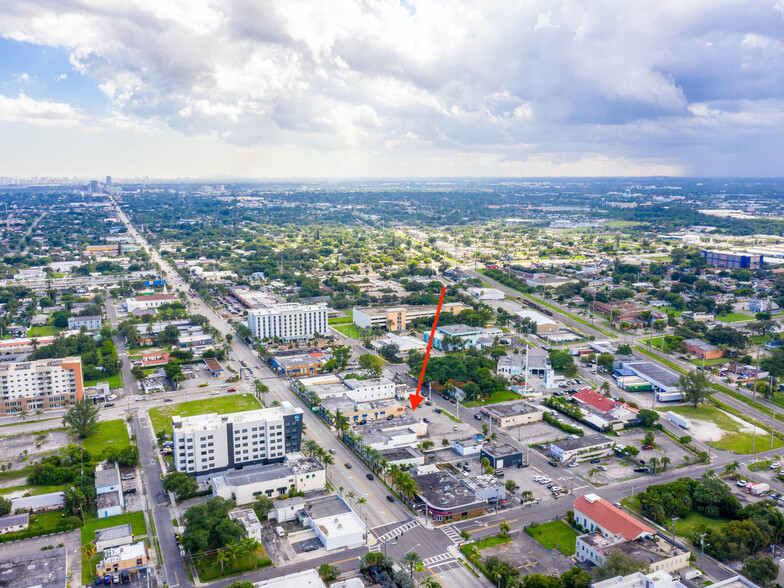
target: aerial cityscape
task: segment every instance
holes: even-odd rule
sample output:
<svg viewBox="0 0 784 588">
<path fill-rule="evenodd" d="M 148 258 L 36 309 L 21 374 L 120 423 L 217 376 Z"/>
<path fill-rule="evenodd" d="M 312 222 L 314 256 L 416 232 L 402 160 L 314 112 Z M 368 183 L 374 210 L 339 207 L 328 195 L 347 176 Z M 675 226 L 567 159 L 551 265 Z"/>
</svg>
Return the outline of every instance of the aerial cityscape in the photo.
<svg viewBox="0 0 784 588">
<path fill-rule="evenodd" d="M 386 1 L 287 2 L 77 2 L 32 0 L 0 6 L 0 460 L 0 586 L 54 588 L 93 586 L 256 588 L 771 588 L 784 586 L 784 183 L 780 160 L 784 105 L 784 4 L 771 0 L 742 3 L 504 3 Z"/>
</svg>

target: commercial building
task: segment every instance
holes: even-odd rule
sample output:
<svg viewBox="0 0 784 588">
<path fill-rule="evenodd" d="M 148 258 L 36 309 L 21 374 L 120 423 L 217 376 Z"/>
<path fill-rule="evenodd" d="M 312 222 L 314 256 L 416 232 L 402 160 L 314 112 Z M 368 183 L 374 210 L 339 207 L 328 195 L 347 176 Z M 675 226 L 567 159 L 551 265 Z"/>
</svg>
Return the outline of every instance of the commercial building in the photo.
<svg viewBox="0 0 784 588">
<path fill-rule="evenodd" d="M 679 383 L 680 375 L 647 361 L 633 361 L 631 362 L 623 362 L 620 369 L 616 369 L 613 374 L 617 380 L 619 376 L 636 375 L 650 384 L 659 401 L 679 401 L 681 398 Z"/>
<path fill-rule="evenodd" d="M 590 533 L 596 531 L 607 537 L 616 535 L 628 540 L 633 541 L 646 537 L 656 536 L 656 531 L 622 509 L 616 507 L 596 494 L 589 493 L 577 498 L 573 505 L 575 520 L 585 530 Z"/>
<path fill-rule="evenodd" d="M 615 445 L 614 441 L 600 434 L 592 434 L 581 437 L 567 439 L 551 443 L 550 448 L 550 454 L 554 459 L 563 464 L 570 462 L 573 460 L 580 461 L 606 456 L 611 454 Z"/>
<path fill-rule="evenodd" d="M 496 368 L 497 375 L 524 375 L 526 368 L 526 358 L 525 354 L 512 354 L 499 357 Z"/>
<path fill-rule="evenodd" d="M 585 388 L 575 393 L 572 397 L 577 403 L 583 414 L 583 419 L 601 430 L 609 427 L 616 431 L 622 429 L 625 423 L 636 420 L 638 411 L 630 407 L 623 402 L 611 399 L 589 388 Z"/>
<path fill-rule="evenodd" d="M 137 577 L 139 572 L 147 569 L 148 558 L 144 540 L 139 542 L 107 548 L 103 552 L 103 558 L 96 567 L 96 571 L 99 576 L 107 574 L 119 574 L 126 573 L 131 579 Z"/>
<path fill-rule="evenodd" d="M 756 254 L 741 252 L 720 251 L 712 250 L 702 250 L 701 253 L 706 263 L 714 267 L 725 268 L 758 269 L 764 266 L 764 256 L 760 254 Z"/>
<path fill-rule="evenodd" d="M 460 324 L 452 324 L 454 325 L 437 326 L 433 338 L 433 347 L 439 350 L 448 351 L 459 349 L 464 349 L 476 347 L 479 339 L 483 332 L 482 328 L 469 326 Z M 425 329 L 424 336 L 425 343 L 429 342 L 431 332 Z"/>
<path fill-rule="evenodd" d="M 219 415 L 214 413 L 184 417 L 177 415 L 172 417 L 172 438 L 174 445 L 175 469 L 189 474 L 202 475 L 240 466 L 262 463 L 281 462 L 286 454 L 299 451 L 302 431 L 302 410 L 285 401 L 280 406 L 251 411 Z"/>
<path fill-rule="evenodd" d="M 179 347 L 184 349 L 189 348 L 209 346 L 213 344 L 213 340 L 212 336 L 203 332 L 193 334 L 179 335 L 177 343 Z"/>
<path fill-rule="evenodd" d="M 154 309 L 166 304 L 170 304 L 175 301 L 175 296 L 168 294 L 149 294 L 147 295 L 142 295 L 126 299 L 124 303 L 125 309 L 127 313 L 132 313 L 139 310 L 145 310 Z"/>
<path fill-rule="evenodd" d="M 503 300 L 505 297 L 504 293 L 497 289 L 486 287 L 481 288 L 477 287 L 472 287 L 467 290 L 471 296 L 481 301 L 488 301 Z"/>
<path fill-rule="evenodd" d="M 47 512 L 62 509 L 64 504 L 64 492 L 61 491 L 34 496 L 29 496 L 14 498 L 11 499 L 11 513 L 16 513 L 22 511 L 28 511 L 31 513 L 36 513 Z"/>
<path fill-rule="evenodd" d="M 646 574 L 638 572 L 625 576 L 618 576 L 592 584 L 591 588 L 692 588 L 696 585 L 692 582 L 676 580 L 665 571 L 660 570 Z M 759 588 L 758 586 L 744 577 L 736 575 L 721 581 L 711 584 L 711 588 Z"/>
<path fill-rule="evenodd" d="M 509 444 L 499 444 L 495 445 L 487 444 L 480 449 L 480 461 L 485 458 L 488 458 L 492 467 L 498 469 L 506 467 L 513 467 L 523 463 L 522 451 Z"/>
<path fill-rule="evenodd" d="M 9 515 L 0 517 L 0 535 L 22 531 L 28 528 L 29 522 L 29 513 L 25 512 L 25 513 Z"/>
<path fill-rule="evenodd" d="M 68 317 L 68 330 L 79 330 L 83 327 L 88 331 L 96 331 L 101 329 L 102 323 L 102 318 L 99 314 L 95 316 L 84 316 Z"/>
<path fill-rule="evenodd" d="M 426 516 L 436 522 L 449 522 L 484 514 L 487 505 L 487 501 L 478 497 L 465 485 L 446 471 L 439 470 L 434 466 L 425 466 L 416 469 L 413 479 L 417 486 L 416 504 L 425 511 Z"/>
<path fill-rule="evenodd" d="M 700 339 L 687 339 L 683 340 L 683 344 L 686 348 L 687 352 L 698 357 L 699 358 L 709 360 L 723 357 L 724 351 L 715 345 Z"/>
<path fill-rule="evenodd" d="M 427 345 L 421 339 L 407 335 L 403 336 L 392 333 L 387 333 L 386 337 L 371 341 L 371 347 L 377 352 L 386 346 L 393 345 L 397 347 L 399 355 L 404 356 L 410 355 L 413 352 L 422 352 L 426 350 Z"/>
<path fill-rule="evenodd" d="M 240 509 L 228 513 L 229 518 L 238 522 L 243 526 L 247 538 L 255 539 L 257 541 L 261 542 L 262 538 L 262 525 L 253 509 Z"/>
<path fill-rule="evenodd" d="M 168 363 L 171 354 L 160 350 L 143 354 L 141 360 L 141 367 L 151 367 L 165 365 Z"/>
<path fill-rule="evenodd" d="M 392 380 L 384 378 L 361 380 L 351 378 L 343 379 L 336 375 L 326 374 L 321 376 L 298 378 L 295 383 L 303 392 L 313 392 L 323 400 L 338 397 L 347 398 L 355 402 L 367 402 L 394 398 L 396 394 L 396 386 Z"/>
<path fill-rule="evenodd" d="M 278 373 L 289 376 L 299 376 L 315 374 L 321 370 L 326 360 L 324 353 L 320 349 L 314 348 L 309 349 L 299 350 L 278 351 L 274 352 L 273 356 L 269 361 L 270 366 Z"/>
<path fill-rule="evenodd" d="M 88 246 L 85 249 L 85 254 L 92 257 L 99 256 L 116 256 L 122 253 L 121 247 L 122 247 L 121 243 L 115 243 L 117 244 Z"/>
<path fill-rule="evenodd" d="M 31 413 L 41 410 L 61 409 L 84 398 L 81 358 L 77 357 L 68 357 L 61 359 L 44 359 L 32 361 L 4 363 L 0 364 L 0 416 L 25 411 Z"/>
<path fill-rule="evenodd" d="M 557 322 L 544 314 L 534 310 L 524 309 L 515 313 L 520 319 L 528 319 L 536 324 L 536 333 L 545 333 L 558 331 L 560 328 Z"/>
<path fill-rule="evenodd" d="M 689 565 L 690 551 L 679 545 L 659 535 L 645 536 L 637 540 L 631 541 L 619 535 L 604 536 L 599 531 L 577 536 L 575 556 L 579 562 L 589 562 L 595 565 L 604 565 L 611 554 L 617 552 L 621 552 L 632 559 L 648 563 L 651 572 L 662 571 L 670 573 L 675 573 Z"/>
<path fill-rule="evenodd" d="M 326 550 L 330 551 L 342 548 L 351 548 L 366 544 L 367 528 L 364 522 L 341 495 L 329 495 L 305 501 L 304 510 L 299 512 L 299 518 L 303 525 L 309 526 L 316 535 Z"/>
<path fill-rule="evenodd" d="M 6 355 L 20 353 L 31 353 L 34 349 L 33 341 L 35 343 L 35 347 L 39 347 L 51 344 L 57 338 L 53 336 L 31 338 L 25 337 L 0 340 L 0 354 Z M 66 332 L 59 335 L 63 336 L 68 336 L 75 333 Z"/>
<path fill-rule="evenodd" d="M 30 548 L 24 549 L 22 542 L 9 544 L 5 544 L 4 548 L 0 550 L 0 580 L 3 586 L 45 588 L 67 588 L 69 584 L 69 561 L 68 550 L 65 546 L 42 550 Z"/>
<path fill-rule="evenodd" d="M 397 465 L 398 467 L 405 468 L 423 465 L 425 460 L 424 455 L 415 448 L 407 446 L 402 447 L 385 449 L 380 451 L 382 459 L 386 461 L 387 466 Z"/>
<path fill-rule="evenodd" d="M 238 505 L 252 504 L 260 494 L 273 499 L 293 491 L 308 493 L 326 489 L 325 469 L 314 457 L 305 458 L 300 454 L 291 457 L 287 456 L 283 463 L 277 463 L 245 467 L 240 470 L 233 470 L 214 476 L 210 480 L 212 495 L 235 500 Z"/>
<path fill-rule="evenodd" d="M 397 418 L 390 421 L 384 420 L 376 421 L 363 426 L 354 426 L 354 432 L 363 438 L 363 444 L 380 451 L 386 449 L 396 448 L 408 446 L 413 447 L 417 445 L 419 437 L 423 437 L 427 432 L 427 424 L 414 418 Z"/>
<path fill-rule="evenodd" d="M 119 469 L 116 463 L 111 464 L 106 464 L 96 469 L 95 475 L 96 502 L 98 518 L 104 518 L 117 515 L 122 514 L 124 506 L 124 500 Z"/>
<path fill-rule="evenodd" d="M 253 336 L 262 340 L 269 339 L 277 339 L 288 341 L 310 338 L 317 334 L 326 334 L 328 325 L 328 311 L 325 304 L 319 304 L 305 305 L 297 303 L 287 303 L 265 308 L 252 309 L 248 311 L 248 326 Z"/>
<path fill-rule="evenodd" d="M 103 551 L 104 549 L 133 543 L 133 536 L 131 524 L 126 524 L 100 529 L 95 531 L 95 538 L 94 542 L 96 551 Z"/>
<path fill-rule="evenodd" d="M 361 308 L 354 308 L 352 312 L 352 321 L 358 326 L 365 328 L 380 328 L 390 330 L 406 330 L 410 321 L 420 318 L 429 318 L 435 316 L 437 309 L 436 305 L 402 306 L 388 308 L 381 307 Z M 444 303 L 440 312 L 457 315 L 467 308 L 461 302 Z"/>
<path fill-rule="evenodd" d="M 595 312 L 608 316 L 613 325 L 620 322 L 636 323 L 640 325 L 647 325 L 648 321 L 643 321 L 640 317 L 643 312 L 650 311 L 652 320 L 666 319 L 666 316 L 660 312 L 635 303 L 619 301 L 603 302 L 593 300 L 590 305 Z"/>
<path fill-rule="evenodd" d="M 358 423 L 381 419 L 403 416 L 406 408 L 402 401 L 394 399 L 389 399 L 366 402 L 356 402 L 347 397 L 331 397 L 321 401 L 319 410 L 326 418 L 328 414 L 335 415 L 337 410 L 352 423 Z"/>
<path fill-rule="evenodd" d="M 271 579 L 262 581 L 254 584 L 257 588 L 290 588 L 293 586 L 300 588 L 327 588 L 326 584 L 322 581 L 317 569 L 308 569 L 300 572 L 279 576 Z"/>
<path fill-rule="evenodd" d="M 466 438 L 453 440 L 452 444 L 453 448 L 459 455 L 464 456 L 479 455 L 485 442 L 482 440 L 476 438 L 476 436 Z"/>
<path fill-rule="evenodd" d="M 495 426 L 502 428 L 507 428 L 515 426 L 525 425 L 542 420 L 543 416 L 543 410 L 522 400 L 517 400 L 490 405 L 483 407 L 480 412 L 483 418 L 487 418 Z"/>
<path fill-rule="evenodd" d="M 467 477 L 462 480 L 463 484 L 478 498 L 491 502 L 503 501 L 506 497 L 506 488 L 504 482 L 492 475 L 478 475 L 480 476 Z"/>
</svg>

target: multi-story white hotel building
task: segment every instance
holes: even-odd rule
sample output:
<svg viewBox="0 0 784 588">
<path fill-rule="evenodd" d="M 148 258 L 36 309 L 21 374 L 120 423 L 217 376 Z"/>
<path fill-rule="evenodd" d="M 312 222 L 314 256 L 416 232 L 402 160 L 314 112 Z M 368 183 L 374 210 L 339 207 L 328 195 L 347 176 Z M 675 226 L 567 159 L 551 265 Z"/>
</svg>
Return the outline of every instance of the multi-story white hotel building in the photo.
<svg viewBox="0 0 784 588">
<path fill-rule="evenodd" d="M 248 310 L 248 326 L 254 337 L 261 339 L 270 339 L 279 338 L 283 340 L 294 340 L 308 338 L 315 333 L 327 334 L 328 312 L 325 304 L 304 305 L 297 303 L 288 303 L 266 308 Z"/>
<path fill-rule="evenodd" d="M 195 475 L 201 475 L 246 465 L 282 462 L 286 454 L 300 451 L 303 411 L 284 400 L 280 406 L 251 411 L 219 415 L 214 413 L 186 417 L 172 416 L 172 437 L 176 470 Z"/>
<path fill-rule="evenodd" d="M 83 381 L 81 360 L 78 356 L 59 359 L 48 359 L 0 364 L 0 415 L 62 408 L 83 398 Z"/>
</svg>

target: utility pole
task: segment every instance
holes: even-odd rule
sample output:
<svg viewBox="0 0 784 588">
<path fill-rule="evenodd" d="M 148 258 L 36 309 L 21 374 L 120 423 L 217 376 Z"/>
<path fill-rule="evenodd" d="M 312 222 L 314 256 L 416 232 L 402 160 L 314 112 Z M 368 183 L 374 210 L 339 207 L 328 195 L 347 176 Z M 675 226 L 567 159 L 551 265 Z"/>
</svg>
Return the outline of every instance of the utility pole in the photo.
<svg viewBox="0 0 784 588">
<path fill-rule="evenodd" d="M 772 426 L 771 428 L 770 449 L 772 449 L 775 429 L 776 419 L 776 412 L 773 412 Z"/>
</svg>

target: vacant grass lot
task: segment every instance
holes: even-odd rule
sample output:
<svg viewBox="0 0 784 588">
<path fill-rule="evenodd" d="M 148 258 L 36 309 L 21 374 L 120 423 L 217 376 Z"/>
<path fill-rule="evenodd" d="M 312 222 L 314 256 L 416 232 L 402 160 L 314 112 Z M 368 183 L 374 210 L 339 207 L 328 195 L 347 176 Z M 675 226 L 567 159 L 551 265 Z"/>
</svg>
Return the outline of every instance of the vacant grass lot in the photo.
<svg viewBox="0 0 784 588">
<path fill-rule="evenodd" d="M 509 390 L 504 390 L 495 393 L 489 398 L 481 398 L 478 400 L 472 401 L 467 405 L 472 406 L 480 406 L 497 403 L 515 400 L 522 400 L 521 396 Z"/>
<path fill-rule="evenodd" d="M 328 319 L 328 325 L 339 325 L 348 324 L 352 323 L 352 317 L 334 317 Z"/>
<path fill-rule="evenodd" d="M 753 320 L 755 316 L 745 313 L 735 312 L 717 316 L 716 315 L 716 320 L 729 323 L 746 321 Z"/>
<path fill-rule="evenodd" d="M 259 548 L 254 555 L 244 555 L 233 561 L 231 560 L 225 563 L 223 569 L 215 556 L 208 557 L 201 561 L 197 566 L 198 575 L 200 580 L 207 582 L 220 578 L 247 572 L 254 569 L 266 567 L 272 564 L 271 560 L 267 556 L 262 547 Z"/>
<path fill-rule="evenodd" d="M 130 438 L 124 421 L 117 419 L 118 420 L 103 421 L 99 422 L 98 429 L 94 434 L 83 441 L 83 447 L 94 456 L 101 456 L 106 448 L 110 446 L 114 447 L 123 448 L 130 445 Z"/>
<path fill-rule="evenodd" d="M 721 518 L 717 519 L 712 519 L 692 510 L 687 517 L 678 520 L 675 525 L 676 534 L 683 537 L 689 537 L 696 527 L 700 524 L 702 524 L 709 528 L 715 528 L 729 521 L 726 519 Z"/>
<path fill-rule="evenodd" d="M 27 337 L 38 337 L 51 336 L 55 335 L 64 329 L 50 325 L 39 326 L 31 327 L 28 331 Z"/>
<path fill-rule="evenodd" d="M 122 375 L 119 373 L 113 376 L 105 378 L 94 380 L 85 381 L 83 386 L 95 386 L 99 382 L 108 382 L 111 388 L 123 388 L 123 380 Z"/>
<path fill-rule="evenodd" d="M 238 394 L 186 402 L 163 407 L 152 408 L 149 413 L 156 434 L 161 431 L 170 433 L 171 415 L 189 416 L 210 413 L 222 414 L 252 410 L 261 408 L 257 400 L 249 394 L 243 396 Z"/>
<path fill-rule="evenodd" d="M 363 329 L 353 324 L 337 324 L 332 327 L 347 337 L 355 339 L 359 339 L 365 336 Z"/>
<path fill-rule="evenodd" d="M 547 549 L 557 549 L 568 557 L 575 554 L 577 532 L 566 523 L 560 520 L 539 525 L 533 528 L 527 528 L 526 531 L 530 536 Z"/>
<path fill-rule="evenodd" d="M 725 433 L 720 440 L 713 443 L 713 446 L 719 449 L 741 454 L 752 453 L 752 441 L 753 435 L 751 431 L 743 431 L 743 425 L 732 418 L 724 411 L 713 405 L 702 405 L 695 409 L 691 406 L 685 406 L 671 407 L 667 409 L 692 419 L 711 422 Z M 755 451 L 770 450 L 770 430 L 757 427 Z M 783 447 L 784 443 L 777 437 L 773 438 L 773 448 Z"/>
</svg>

